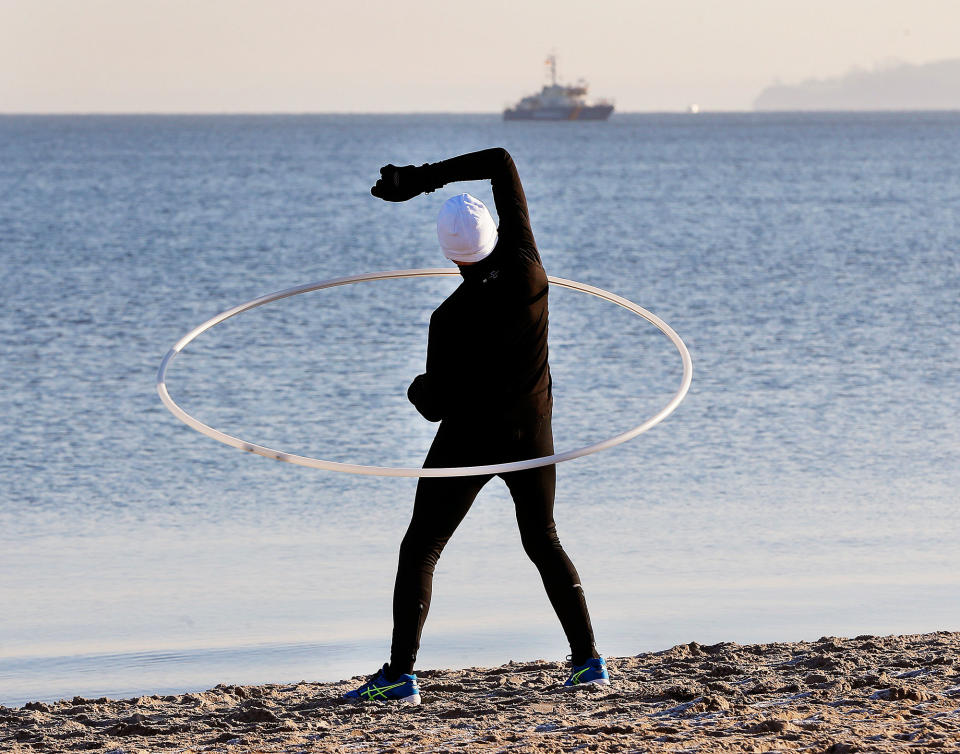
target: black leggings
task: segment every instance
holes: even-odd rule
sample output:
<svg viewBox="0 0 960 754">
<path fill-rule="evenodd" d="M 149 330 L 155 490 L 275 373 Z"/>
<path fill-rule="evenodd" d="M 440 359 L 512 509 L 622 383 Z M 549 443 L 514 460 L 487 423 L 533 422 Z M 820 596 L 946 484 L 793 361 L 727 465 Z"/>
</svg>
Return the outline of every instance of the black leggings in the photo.
<svg viewBox="0 0 960 754">
<path fill-rule="evenodd" d="M 434 569 L 441 552 L 480 491 L 492 475 L 419 479 L 412 518 L 401 545 L 393 602 L 394 623 L 390 667 L 393 675 L 412 672 L 431 598 Z M 557 537 L 553 514 L 556 474 L 554 465 L 527 470 L 500 474 L 513 498 L 523 547 L 539 571 L 548 596 L 570 644 L 574 662 L 579 664 L 596 654 L 591 623 L 577 572 Z M 424 463 L 424 467 L 487 465 L 554 454 L 550 415 L 519 422 L 442 422 Z"/>
</svg>

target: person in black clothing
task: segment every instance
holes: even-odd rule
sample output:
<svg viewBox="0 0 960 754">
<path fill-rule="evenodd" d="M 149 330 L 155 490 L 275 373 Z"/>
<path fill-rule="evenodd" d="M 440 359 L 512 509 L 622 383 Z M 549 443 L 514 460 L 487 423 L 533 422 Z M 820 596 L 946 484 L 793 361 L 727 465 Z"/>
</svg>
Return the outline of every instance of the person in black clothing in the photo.
<svg viewBox="0 0 960 754">
<path fill-rule="evenodd" d="M 425 372 L 412 380 L 407 398 L 427 420 L 441 422 L 423 467 L 490 465 L 552 455 L 552 384 L 548 360 L 548 282 L 530 225 L 525 195 L 513 160 L 505 149 L 493 148 L 418 167 L 385 165 L 371 194 L 386 201 L 404 201 L 456 181 L 490 179 L 500 224 L 497 228 L 483 203 L 466 193 L 447 200 L 438 218 L 438 236 L 445 255 L 459 265 L 463 283 L 431 314 Z M 393 630 L 390 662 L 358 689 L 346 695 L 353 698 L 395 698 L 419 704 L 419 693 L 413 668 L 430 602 L 434 569 L 442 550 L 482 488 L 493 475 L 419 479 L 412 518 L 401 544 L 393 603 Z M 528 470 L 500 474 L 514 501 L 523 547 L 540 572 L 548 596 L 571 646 L 573 670 L 566 684 L 609 683 L 605 663 L 598 654 L 579 576 L 559 542 L 553 517 L 556 474 L 553 464 Z"/>
</svg>

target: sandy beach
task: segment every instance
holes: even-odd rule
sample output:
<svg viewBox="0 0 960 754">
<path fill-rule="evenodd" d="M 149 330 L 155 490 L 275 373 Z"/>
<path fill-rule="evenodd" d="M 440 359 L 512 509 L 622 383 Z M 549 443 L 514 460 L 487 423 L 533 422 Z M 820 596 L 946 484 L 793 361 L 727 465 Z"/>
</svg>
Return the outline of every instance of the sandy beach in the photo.
<svg viewBox="0 0 960 754">
<path fill-rule="evenodd" d="M 633 657 L 608 657 L 613 683 L 608 687 L 563 688 L 564 664 L 542 660 L 463 670 L 419 670 L 423 703 L 418 708 L 391 703 L 352 703 L 341 698 L 360 678 L 331 683 L 270 684 L 258 686 L 218 686 L 205 692 L 118 700 L 74 698 L 51 704 L 35 702 L 16 709 L 0 707 L 0 750 L 17 753 L 93 751 L 128 754 L 139 752 L 406 752 L 550 752 L 589 751 L 610 752 L 803 751 L 822 752 L 960 750 L 960 631 L 918 635 L 844 638 L 825 637 L 815 642 L 699 645 L 695 642 Z"/>
</svg>

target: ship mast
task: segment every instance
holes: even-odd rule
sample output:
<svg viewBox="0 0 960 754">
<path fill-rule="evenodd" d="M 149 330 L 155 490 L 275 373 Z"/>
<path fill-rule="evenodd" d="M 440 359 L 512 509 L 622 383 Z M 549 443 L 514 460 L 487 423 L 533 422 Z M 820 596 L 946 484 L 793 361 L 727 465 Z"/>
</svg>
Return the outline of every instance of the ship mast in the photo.
<svg viewBox="0 0 960 754">
<path fill-rule="evenodd" d="M 550 66 L 551 80 L 551 86 L 556 86 L 556 57 L 554 53 L 550 53 L 545 63 Z"/>
</svg>

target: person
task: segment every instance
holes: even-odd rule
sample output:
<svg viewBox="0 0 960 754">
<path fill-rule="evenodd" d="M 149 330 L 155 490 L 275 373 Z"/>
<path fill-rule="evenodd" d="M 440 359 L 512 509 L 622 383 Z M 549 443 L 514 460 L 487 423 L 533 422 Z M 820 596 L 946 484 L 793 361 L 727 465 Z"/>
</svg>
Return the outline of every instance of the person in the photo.
<svg viewBox="0 0 960 754">
<path fill-rule="evenodd" d="M 423 465 L 427 468 L 489 465 L 552 455 L 552 382 L 548 361 L 548 282 L 530 225 L 526 197 L 513 160 L 504 148 L 492 148 L 417 167 L 386 165 L 370 193 L 385 201 L 402 202 L 454 182 L 490 179 L 499 222 L 498 228 L 483 202 L 464 192 L 445 201 L 437 220 L 438 240 L 445 256 L 458 265 L 463 281 L 430 317 L 425 373 L 414 378 L 407 397 L 427 420 L 441 422 Z M 401 544 L 393 600 L 393 628 L 390 660 L 364 684 L 345 695 L 353 699 L 396 699 L 417 705 L 421 701 L 414 666 L 431 598 L 434 569 L 443 548 L 492 474 L 419 478 L 411 521 Z M 547 594 L 570 644 L 572 669 L 566 685 L 610 683 L 605 661 L 598 653 L 579 575 L 558 539 L 553 515 L 556 475 L 554 464 L 499 474 L 511 493 L 524 549 L 538 569 Z"/>
</svg>

